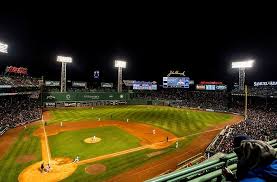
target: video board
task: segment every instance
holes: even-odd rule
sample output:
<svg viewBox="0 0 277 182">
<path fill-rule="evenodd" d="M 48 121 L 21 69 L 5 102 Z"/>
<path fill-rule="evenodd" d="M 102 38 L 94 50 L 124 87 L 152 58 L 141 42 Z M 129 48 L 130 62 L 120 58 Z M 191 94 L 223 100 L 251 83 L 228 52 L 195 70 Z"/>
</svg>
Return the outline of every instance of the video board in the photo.
<svg viewBox="0 0 277 182">
<path fill-rule="evenodd" d="M 157 90 L 157 84 L 156 82 L 152 82 L 138 81 L 134 81 L 133 84 L 133 90 Z"/>
<path fill-rule="evenodd" d="M 190 78 L 188 77 L 163 77 L 163 87 L 166 88 L 189 88 L 190 82 Z"/>
<path fill-rule="evenodd" d="M 227 86 L 225 85 L 213 85 L 207 84 L 209 85 L 201 84 L 197 84 L 196 86 L 196 90 L 206 90 L 210 91 L 221 90 L 227 90 Z"/>
</svg>

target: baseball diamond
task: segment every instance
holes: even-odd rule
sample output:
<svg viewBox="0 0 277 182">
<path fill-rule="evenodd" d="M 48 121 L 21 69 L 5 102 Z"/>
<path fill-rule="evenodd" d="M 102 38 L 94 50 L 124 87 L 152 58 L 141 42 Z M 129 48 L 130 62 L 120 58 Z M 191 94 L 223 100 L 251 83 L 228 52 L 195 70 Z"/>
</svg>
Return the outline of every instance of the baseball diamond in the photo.
<svg viewBox="0 0 277 182">
<path fill-rule="evenodd" d="M 1 166 L 0 179 L 9 179 L 9 181 L 19 180 L 24 182 L 33 179 L 49 181 L 53 180 L 74 181 L 99 181 L 108 180 L 113 181 L 131 179 L 139 181 L 146 179 L 157 174 L 162 170 L 167 170 L 167 166 L 162 165 L 164 160 L 173 155 L 172 161 L 176 162 L 184 160 L 183 151 L 189 151 L 185 156 L 192 156 L 204 149 L 213 138 L 225 125 L 240 121 L 241 117 L 236 115 L 221 113 L 176 108 L 164 106 L 156 106 L 130 105 L 128 106 L 100 106 L 93 109 L 89 108 L 69 108 L 51 109 L 43 113 L 43 117 L 44 121 L 38 121 L 28 126 L 27 129 L 20 128 L 17 134 L 14 134 L 14 139 L 10 141 L 10 147 L 1 151 L 2 155 L 0 166 Z M 55 173 L 44 174 L 37 171 L 37 167 L 43 162 L 47 163 L 50 162 L 52 169 Z M 92 175 L 93 172 L 87 173 L 85 169 L 94 164 L 100 164 L 106 167 L 103 172 Z M 30 155 L 35 156 L 28 161 L 22 163 L 14 162 L 19 156 Z M 101 138 L 101 141 L 92 145 L 84 142 L 86 138 L 92 138 L 95 136 Z M 79 156 L 80 161 L 73 163 L 75 156 Z M 159 165 L 156 171 L 151 164 Z M 178 141 L 178 150 L 175 146 L 176 141 Z M 2 137 L 9 137 L 8 133 Z M 46 138 L 44 134 L 44 128 L 45 126 Z M 14 171 L 11 173 L 6 173 L 10 170 Z M 131 174 L 130 171 L 137 171 Z M 100 116 L 101 121 L 97 121 Z M 59 124 L 63 121 L 63 125 Z M 169 139 L 167 143 L 167 136 Z"/>
</svg>

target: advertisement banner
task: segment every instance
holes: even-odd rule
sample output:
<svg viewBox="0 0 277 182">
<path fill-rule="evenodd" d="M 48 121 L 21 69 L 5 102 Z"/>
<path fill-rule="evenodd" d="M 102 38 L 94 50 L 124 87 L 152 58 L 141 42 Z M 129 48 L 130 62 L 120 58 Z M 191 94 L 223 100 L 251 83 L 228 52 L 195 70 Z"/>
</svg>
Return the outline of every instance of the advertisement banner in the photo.
<svg viewBox="0 0 277 182">
<path fill-rule="evenodd" d="M 129 86 L 129 87 L 133 86 L 133 82 L 134 84 L 135 80 L 123 80 L 123 84 L 124 82 L 125 86 Z"/>
<path fill-rule="evenodd" d="M 72 87 L 87 87 L 87 82 L 73 81 L 72 82 Z"/>
<path fill-rule="evenodd" d="M 45 81 L 45 86 L 53 87 L 57 87 L 60 86 L 60 81 Z"/>
<path fill-rule="evenodd" d="M 52 108 L 57 106 L 56 105 L 54 102 L 47 102 L 44 104 L 46 105 L 44 106 L 50 108 L 48 107 Z"/>
<path fill-rule="evenodd" d="M 205 85 L 201 85 L 197 84 L 196 86 L 196 90 L 205 90 L 205 88 L 206 90 Z"/>
<path fill-rule="evenodd" d="M 154 82 L 137 81 L 136 80 L 133 84 L 133 89 L 136 90 L 157 90 L 157 82 L 153 81 Z"/>
<path fill-rule="evenodd" d="M 216 89 L 215 85 L 204 85 L 206 86 L 206 90 L 215 90 Z"/>
<path fill-rule="evenodd" d="M 277 86 L 277 81 L 268 81 L 266 82 L 254 82 L 254 86 Z"/>
<path fill-rule="evenodd" d="M 111 83 L 101 82 L 101 87 L 106 88 L 113 88 L 113 83 Z"/>
<path fill-rule="evenodd" d="M 18 74 L 27 75 L 27 73 L 28 69 L 23 67 L 17 67 L 11 66 L 7 66 L 5 70 L 6 73 L 13 73 Z"/>
<path fill-rule="evenodd" d="M 0 85 L 0 88 L 12 88 L 12 86 L 10 85 Z"/>
</svg>

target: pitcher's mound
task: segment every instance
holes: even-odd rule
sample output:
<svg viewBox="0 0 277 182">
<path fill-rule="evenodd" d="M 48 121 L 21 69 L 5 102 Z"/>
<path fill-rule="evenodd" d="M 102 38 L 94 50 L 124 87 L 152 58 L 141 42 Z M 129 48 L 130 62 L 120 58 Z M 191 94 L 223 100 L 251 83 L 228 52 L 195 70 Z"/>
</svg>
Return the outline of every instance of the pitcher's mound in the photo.
<svg viewBox="0 0 277 182">
<path fill-rule="evenodd" d="M 85 168 L 85 172 L 92 175 L 96 175 L 106 171 L 106 166 L 102 164 L 94 164 L 92 165 L 91 165 Z"/>
<path fill-rule="evenodd" d="M 86 143 L 91 143 L 89 144 L 93 143 L 97 143 L 101 141 L 101 138 L 95 137 L 95 139 L 92 137 L 88 137 L 90 138 L 87 138 L 83 141 Z"/>
</svg>

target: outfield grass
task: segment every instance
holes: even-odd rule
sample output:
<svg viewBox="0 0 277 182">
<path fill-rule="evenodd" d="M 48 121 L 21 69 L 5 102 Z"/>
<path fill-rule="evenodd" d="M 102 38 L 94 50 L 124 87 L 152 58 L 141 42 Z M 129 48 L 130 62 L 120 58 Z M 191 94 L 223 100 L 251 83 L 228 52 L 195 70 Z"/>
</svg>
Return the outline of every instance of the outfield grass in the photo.
<svg viewBox="0 0 277 182">
<path fill-rule="evenodd" d="M 11 182 L 18 181 L 18 176 L 23 169 L 32 164 L 38 161 L 41 161 L 41 148 L 40 141 L 38 137 L 32 136 L 33 131 L 38 127 L 35 126 L 31 126 L 21 132 L 16 142 L 12 145 L 10 150 L 6 154 L 0 161 L 0 181 L 7 182 Z M 24 155 L 33 155 L 35 156 L 35 160 L 25 163 L 17 163 L 16 160 L 19 157 Z M 28 137 L 29 138 L 24 140 L 24 137 Z"/>
<path fill-rule="evenodd" d="M 52 157 L 68 157 L 75 158 L 76 156 L 80 156 L 81 160 L 121 151 L 140 146 L 140 140 L 134 136 L 129 134 L 117 127 L 109 126 L 101 127 L 89 129 L 85 129 L 74 131 L 69 131 L 61 133 L 57 135 L 51 136 L 48 137 Z M 94 135 L 102 139 L 100 142 L 93 144 L 89 144 L 84 142 L 83 140 L 90 137 L 93 137 Z"/>
<path fill-rule="evenodd" d="M 68 121 L 89 120 L 87 119 L 96 120 L 100 118 L 103 120 L 121 120 L 125 121 L 127 118 L 131 121 L 140 122 L 153 125 L 167 130 L 173 133 L 178 136 L 184 136 L 199 132 L 204 130 L 208 127 L 220 123 L 224 122 L 232 117 L 231 115 L 222 113 L 208 112 L 202 112 L 176 108 L 160 106 L 105 106 L 103 107 L 96 107 L 92 110 L 91 108 L 81 109 L 71 109 L 73 108 L 66 109 L 62 109 L 54 110 L 50 111 L 53 117 L 49 123 L 56 123 L 62 121 Z"/>
</svg>

